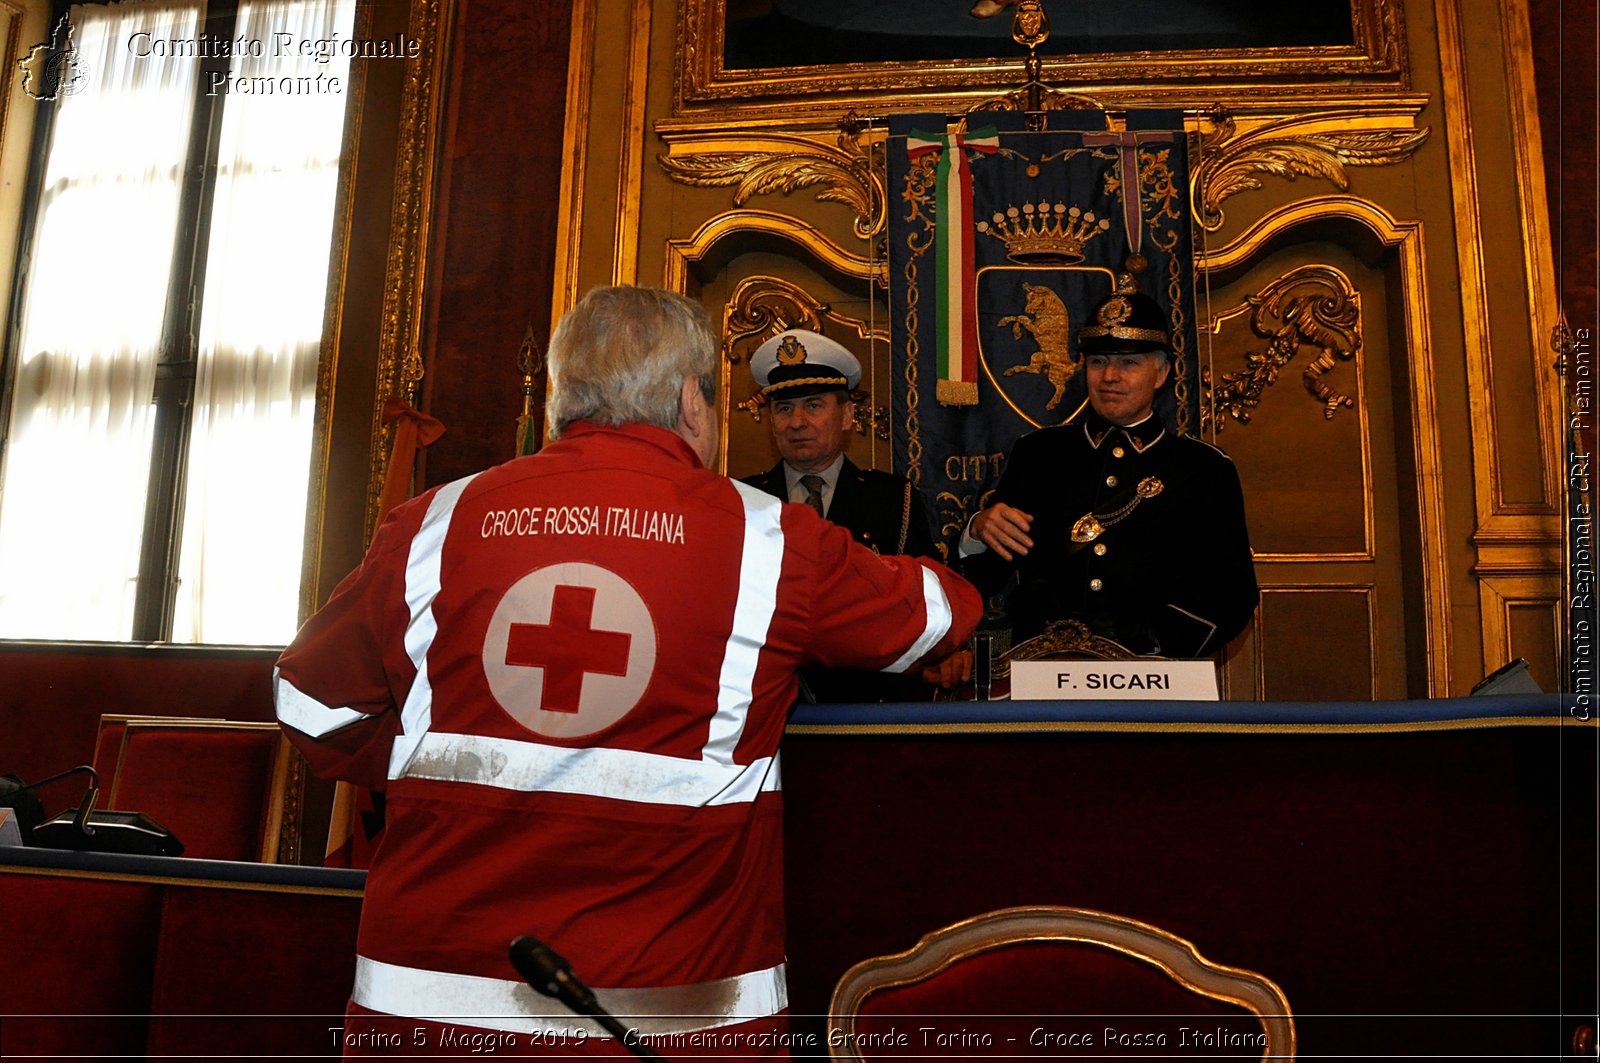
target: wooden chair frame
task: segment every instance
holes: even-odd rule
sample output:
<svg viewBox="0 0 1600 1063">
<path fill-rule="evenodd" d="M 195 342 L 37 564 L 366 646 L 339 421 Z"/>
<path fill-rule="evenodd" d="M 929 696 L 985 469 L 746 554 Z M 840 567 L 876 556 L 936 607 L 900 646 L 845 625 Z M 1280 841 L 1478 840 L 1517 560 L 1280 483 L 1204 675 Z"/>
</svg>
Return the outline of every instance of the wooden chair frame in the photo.
<svg viewBox="0 0 1600 1063">
<path fill-rule="evenodd" d="M 1256 972 L 1217 964 L 1203 957 L 1192 943 L 1155 926 L 1121 916 L 1087 909 L 1057 906 L 1002 908 L 926 934 L 913 948 L 897 954 L 864 960 L 845 972 L 836 987 L 829 1005 L 829 1053 L 833 1059 L 860 1061 L 856 1023 L 863 1002 L 874 992 L 921 982 L 970 957 L 1014 944 L 1038 941 L 1075 942 L 1107 948 L 1156 967 L 1189 991 L 1242 1008 L 1258 1017 L 1267 1037 L 1262 1059 L 1293 1059 L 1296 1049 L 1295 1028 L 1287 999 L 1275 982 Z"/>
<path fill-rule="evenodd" d="M 99 731 L 104 731 L 109 723 L 121 723 L 123 730 L 114 772 L 110 780 L 103 807 L 116 808 L 119 797 L 119 785 L 131 735 L 143 730 L 214 730 L 279 732 L 279 739 L 274 754 L 260 848 L 257 859 L 262 863 L 276 863 L 280 844 L 285 794 L 291 758 L 289 743 L 276 722 L 228 720 L 202 717 L 169 717 L 145 715 L 102 714 Z"/>
</svg>

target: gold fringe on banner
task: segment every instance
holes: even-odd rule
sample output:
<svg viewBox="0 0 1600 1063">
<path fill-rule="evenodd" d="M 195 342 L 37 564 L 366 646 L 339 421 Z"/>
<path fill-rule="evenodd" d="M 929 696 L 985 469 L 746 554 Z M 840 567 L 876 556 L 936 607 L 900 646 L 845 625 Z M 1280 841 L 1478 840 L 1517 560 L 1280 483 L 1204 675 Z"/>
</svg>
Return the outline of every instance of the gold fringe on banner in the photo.
<svg viewBox="0 0 1600 1063">
<path fill-rule="evenodd" d="M 936 399 L 941 405 L 952 406 L 973 406 L 978 404 L 978 390 L 976 381 L 957 381 L 940 379 L 936 383 Z"/>
</svg>

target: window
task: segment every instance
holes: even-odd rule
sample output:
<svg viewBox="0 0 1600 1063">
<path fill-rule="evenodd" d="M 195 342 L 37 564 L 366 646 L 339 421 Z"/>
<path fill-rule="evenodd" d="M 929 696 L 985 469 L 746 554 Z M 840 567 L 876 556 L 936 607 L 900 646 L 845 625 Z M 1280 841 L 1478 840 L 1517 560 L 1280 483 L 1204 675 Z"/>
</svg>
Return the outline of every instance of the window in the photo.
<svg viewBox="0 0 1600 1063">
<path fill-rule="evenodd" d="M 17 296 L 6 352 L 7 411 L 0 463 L 0 637 L 255 643 L 279 643 L 293 635 L 297 614 L 314 407 L 347 87 L 354 0 L 242 0 L 236 4 L 142 3 L 74 6 L 69 12 L 75 91 L 40 107 L 38 195 L 19 250 Z"/>
</svg>

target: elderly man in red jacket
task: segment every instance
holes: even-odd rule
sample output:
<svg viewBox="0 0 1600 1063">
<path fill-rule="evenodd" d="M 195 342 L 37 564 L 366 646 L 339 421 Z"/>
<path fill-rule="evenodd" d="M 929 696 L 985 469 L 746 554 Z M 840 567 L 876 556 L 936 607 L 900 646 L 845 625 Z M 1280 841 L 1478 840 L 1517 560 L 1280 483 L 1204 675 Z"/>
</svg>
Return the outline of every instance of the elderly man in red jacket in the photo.
<svg viewBox="0 0 1600 1063">
<path fill-rule="evenodd" d="M 507 960 L 507 942 L 526 932 L 548 941 L 640 1038 L 671 1052 L 729 1048 L 734 1055 L 782 1054 L 785 992 L 778 745 L 802 664 L 907 672 L 962 646 L 982 611 L 976 591 L 936 561 L 876 555 L 804 505 L 788 504 L 711 471 L 719 440 L 717 342 L 701 307 L 669 292 L 620 286 L 591 292 L 562 321 L 550 343 L 549 447 L 431 491 L 396 510 L 378 531 L 367 557 L 285 651 L 275 676 L 280 721 L 317 772 L 386 791 L 388 824 L 369 871 L 346 1041 L 359 1049 L 440 1051 L 457 1027 L 498 1032 L 497 1050 L 584 1045 L 617 1054 L 623 1048 L 522 985 Z M 432 1020 L 384 1025 L 381 1015 Z"/>
</svg>

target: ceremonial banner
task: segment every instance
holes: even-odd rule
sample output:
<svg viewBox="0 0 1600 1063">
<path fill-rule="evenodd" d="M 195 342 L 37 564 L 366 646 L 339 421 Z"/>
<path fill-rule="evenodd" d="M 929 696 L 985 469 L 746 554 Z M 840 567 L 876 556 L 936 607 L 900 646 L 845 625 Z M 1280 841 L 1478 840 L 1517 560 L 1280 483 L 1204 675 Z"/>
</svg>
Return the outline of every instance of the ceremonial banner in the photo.
<svg viewBox="0 0 1600 1063">
<path fill-rule="evenodd" d="M 962 527 L 997 483 L 1015 439 L 1034 428 L 1066 421 L 1086 402 L 1076 335 L 1096 305 L 1114 292 L 1118 274 L 1132 268 L 1140 287 L 1166 311 L 1174 344 L 1173 381 L 1158 399 L 1157 411 L 1172 431 L 1197 430 L 1199 396 L 1188 185 L 1188 140 L 1179 111 L 1127 112 L 1126 129 L 1108 130 L 1105 114 L 1097 111 L 1050 112 L 1045 130 L 1026 131 L 1023 115 L 1009 111 L 975 114 L 953 127 L 942 114 L 891 119 L 888 149 L 889 247 L 896 466 L 918 486 L 934 519 L 934 538 L 952 553 Z"/>
</svg>

